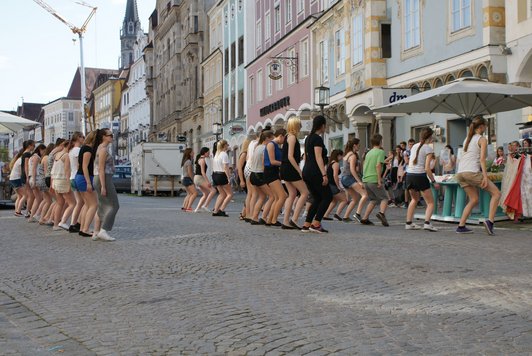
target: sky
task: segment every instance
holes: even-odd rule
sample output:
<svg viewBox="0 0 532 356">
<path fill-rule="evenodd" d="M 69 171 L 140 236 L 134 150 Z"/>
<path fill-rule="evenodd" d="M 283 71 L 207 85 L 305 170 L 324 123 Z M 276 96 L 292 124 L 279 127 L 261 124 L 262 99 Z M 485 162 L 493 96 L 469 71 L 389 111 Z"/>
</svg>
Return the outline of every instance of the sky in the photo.
<svg viewBox="0 0 532 356">
<path fill-rule="evenodd" d="M 47 103 L 67 94 L 75 72 L 80 63 L 79 42 L 67 26 L 54 17 L 32 0 L 0 0 L 0 13 L 2 20 L 0 24 L 0 110 L 14 110 L 23 101 L 28 102 Z M 125 13 L 126 0 L 84 0 L 90 4 L 99 8 L 88 26 L 84 40 L 85 66 L 113 69 L 117 69 L 120 55 L 120 31 Z M 76 4 L 76 0 L 43 0 L 64 18 L 77 27 L 81 27 L 91 12 L 89 8 Z M 155 8 L 155 0 L 137 0 L 139 16 L 144 31 L 148 33 L 148 18 Z"/>
</svg>

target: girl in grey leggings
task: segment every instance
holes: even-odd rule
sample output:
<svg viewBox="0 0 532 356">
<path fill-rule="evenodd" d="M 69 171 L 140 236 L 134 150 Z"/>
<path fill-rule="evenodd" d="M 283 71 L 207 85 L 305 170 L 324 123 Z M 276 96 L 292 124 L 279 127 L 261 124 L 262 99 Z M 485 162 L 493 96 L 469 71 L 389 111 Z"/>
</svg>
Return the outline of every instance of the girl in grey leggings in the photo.
<svg viewBox="0 0 532 356">
<path fill-rule="evenodd" d="M 97 149 L 95 157 L 95 180 L 94 184 L 98 197 L 98 209 L 97 214 L 99 219 L 96 219 L 95 232 L 92 240 L 115 241 L 107 232 L 112 230 L 116 215 L 119 209 L 119 204 L 116 190 L 112 180 L 115 170 L 113 159 L 108 151 L 109 145 L 113 140 L 113 135 L 111 131 L 107 129 L 101 129 L 97 135 L 97 142 L 101 142 Z"/>
</svg>

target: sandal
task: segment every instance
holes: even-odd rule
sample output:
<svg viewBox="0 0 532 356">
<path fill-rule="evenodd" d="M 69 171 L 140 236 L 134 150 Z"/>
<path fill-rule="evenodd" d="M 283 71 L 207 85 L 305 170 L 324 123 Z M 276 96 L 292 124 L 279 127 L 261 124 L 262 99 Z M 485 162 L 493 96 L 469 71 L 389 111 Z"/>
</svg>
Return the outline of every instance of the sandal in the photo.
<svg viewBox="0 0 532 356">
<path fill-rule="evenodd" d="M 246 217 L 241 213 L 239 217 L 239 220 L 246 220 Z"/>
</svg>

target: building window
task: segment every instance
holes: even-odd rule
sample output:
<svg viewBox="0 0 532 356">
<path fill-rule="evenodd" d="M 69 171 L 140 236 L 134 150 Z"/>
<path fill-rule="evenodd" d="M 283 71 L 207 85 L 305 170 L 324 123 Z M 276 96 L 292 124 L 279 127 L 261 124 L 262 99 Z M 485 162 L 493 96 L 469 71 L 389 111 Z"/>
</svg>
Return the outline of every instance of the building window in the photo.
<svg viewBox="0 0 532 356">
<path fill-rule="evenodd" d="M 452 0 L 451 3 L 452 33 L 460 30 L 471 26 L 471 0 Z"/>
<path fill-rule="evenodd" d="M 236 66 L 236 42 L 233 42 L 231 46 L 231 70 L 234 70 Z"/>
<path fill-rule="evenodd" d="M 244 91 L 242 90 L 241 89 L 238 93 L 238 110 L 237 117 L 241 118 L 242 117 L 244 116 Z"/>
<path fill-rule="evenodd" d="M 352 61 L 353 65 L 359 64 L 363 62 L 364 44 L 363 21 L 363 14 L 358 14 L 353 21 L 353 59 Z"/>
<path fill-rule="evenodd" d="M 261 22 L 262 21 L 258 20 L 256 26 L 256 47 L 259 48 L 261 47 L 262 39 L 262 29 Z"/>
<path fill-rule="evenodd" d="M 285 0 L 286 2 L 286 23 L 290 23 L 292 19 L 292 0 Z"/>
<path fill-rule="evenodd" d="M 280 32 L 281 26 L 281 18 L 280 5 L 277 5 L 274 10 L 274 23 L 275 31 L 273 32 L 277 33 Z"/>
<path fill-rule="evenodd" d="M 404 21 L 404 29 L 405 45 L 404 49 L 406 50 L 420 46 L 420 0 L 405 0 Z"/>
<path fill-rule="evenodd" d="M 263 98 L 263 74 L 262 70 L 259 70 L 257 73 L 257 102 L 261 102 Z"/>
<path fill-rule="evenodd" d="M 308 39 L 305 39 L 301 44 L 300 52 L 301 56 L 301 61 L 300 65 L 301 69 L 301 77 L 305 77 L 309 75 L 309 43 Z"/>
<path fill-rule="evenodd" d="M 193 32 L 196 33 L 199 31 L 199 19 L 197 15 L 196 15 L 194 16 L 193 17 Z"/>
<path fill-rule="evenodd" d="M 321 82 L 322 84 L 328 82 L 329 62 L 328 45 L 327 40 L 325 40 L 320 42 L 320 53 L 319 53 L 321 61 L 320 64 L 321 78 Z"/>
<path fill-rule="evenodd" d="M 345 63 L 346 59 L 345 46 L 345 34 L 343 28 L 335 33 L 336 58 L 336 70 L 337 76 L 341 76 L 341 75 L 345 74 Z"/>
<path fill-rule="evenodd" d="M 297 13 L 299 14 L 305 10 L 305 0 L 296 0 L 297 4 Z"/>
<path fill-rule="evenodd" d="M 277 91 L 281 91 L 283 89 L 283 85 L 284 77 L 283 75 L 281 78 L 277 80 Z M 281 75 L 285 74 L 284 73 L 284 68 L 285 67 L 281 66 Z"/>
<path fill-rule="evenodd" d="M 273 90 L 273 80 L 271 78 L 267 77 L 266 79 L 267 83 L 267 95 L 268 97 L 272 96 Z"/>
<path fill-rule="evenodd" d="M 238 66 L 243 65 L 244 61 L 244 38 L 242 35 L 239 39 L 238 48 L 239 48 L 238 52 Z"/>
<path fill-rule="evenodd" d="M 229 48 L 226 48 L 225 51 L 224 60 L 224 64 L 225 74 L 226 76 L 229 72 Z"/>
<path fill-rule="evenodd" d="M 265 41 L 269 40 L 271 37 L 271 14 L 268 12 L 265 16 L 265 24 L 264 35 Z"/>
<path fill-rule="evenodd" d="M 249 79 L 249 91 L 248 95 L 249 101 L 249 106 L 252 106 L 254 103 L 254 95 L 255 89 L 254 85 L 255 85 L 254 79 L 255 78 L 251 77 Z"/>
<path fill-rule="evenodd" d="M 297 71 L 300 69 L 296 67 L 297 68 L 289 68 L 289 75 L 288 84 L 294 84 L 297 80 Z M 296 56 L 296 52 L 295 48 L 291 48 L 288 52 L 288 57 L 295 58 Z"/>
</svg>

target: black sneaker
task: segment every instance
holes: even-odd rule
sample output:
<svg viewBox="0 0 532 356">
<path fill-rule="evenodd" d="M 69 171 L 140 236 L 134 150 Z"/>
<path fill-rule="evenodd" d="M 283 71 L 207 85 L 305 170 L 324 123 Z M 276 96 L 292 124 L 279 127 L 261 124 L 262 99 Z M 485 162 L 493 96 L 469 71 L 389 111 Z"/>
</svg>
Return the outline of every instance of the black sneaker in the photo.
<svg viewBox="0 0 532 356">
<path fill-rule="evenodd" d="M 293 220 L 290 220 L 290 226 L 294 228 L 295 229 L 301 230 L 301 227 L 296 224 Z"/>
<path fill-rule="evenodd" d="M 82 231 L 78 231 L 80 232 L 78 234 L 83 237 L 92 237 L 92 234 L 86 233 Z"/>
<path fill-rule="evenodd" d="M 301 232 L 306 233 L 310 232 L 310 227 L 306 226 L 304 226 L 301 228 Z"/>
<path fill-rule="evenodd" d="M 69 229 L 67 230 L 71 233 L 76 233 L 80 231 L 80 226 L 77 225 L 79 224 L 74 224 L 76 225 L 70 225 Z"/>
<path fill-rule="evenodd" d="M 309 229 L 311 232 L 320 233 L 328 233 L 328 230 L 324 229 L 321 224 L 316 226 L 312 225 L 309 228 Z"/>
<path fill-rule="evenodd" d="M 251 225 L 261 225 L 258 221 L 252 220 L 250 222 Z"/>
<path fill-rule="evenodd" d="M 218 213 L 222 214 L 219 216 L 225 217 L 229 217 L 229 216 L 225 211 L 221 211 Z"/>
<path fill-rule="evenodd" d="M 267 225 L 266 221 L 262 218 L 260 218 L 258 222 L 259 222 L 260 225 Z"/>
<path fill-rule="evenodd" d="M 283 230 L 294 230 L 297 228 L 290 226 L 289 226 L 282 224 L 281 227 Z"/>
<path fill-rule="evenodd" d="M 338 214 L 334 214 L 334 218 L 339 221 L 343 221 L 343 220 Z"/>
<path fill-rule="evenodd" d="M 356 213 L 353 216 L 358 223 L 362 223 L 362 219 L 360 214 Z"/>
<path fill-rule="evenodd" d="M 376 225 L 368 219 L 361 219 L 360 222 L 363 225 L 372 225 L 370 226 Z"/>
<path fill-rule="evenodd" d="M 213 216 L 222 217 L 220 216 L 225 216 L 224 213 L 225 212 L 222 212 L 221 210 L 217 212 L 213 212 L 212 215 Z"/>
<path fill-rule="evenodd" d="M 383 213 L 380 212 L 376 214 L 376 216 L 381 222 L 383 226 L 388 227 L 389 225 L 385 216 Z"/>
<path fill-rule="evenodd" d="M 333 221 L 333 218 L 327 217 L 323 217 L 323 220 L 328 221 Z"/>
<path fill-rule="evenodd" d="M 270 224 L 270 226 L 275 227 L 281 227 L 284 225 L 282 224 L 281 223 L 277 221 L 278 222 L 276 222 L 272 224 Z"/>
<path fill-rule="evenodd" d="M 484 222 L 484 226 L 486 231 L 488 234 L 489 235 L 494 235 L 494 223 L 489 220 L 485 220 Z"/>
</svg>

